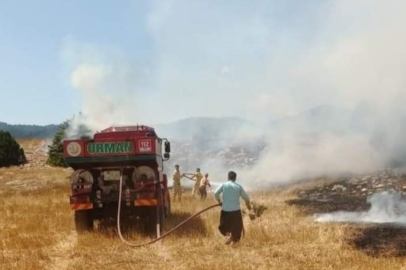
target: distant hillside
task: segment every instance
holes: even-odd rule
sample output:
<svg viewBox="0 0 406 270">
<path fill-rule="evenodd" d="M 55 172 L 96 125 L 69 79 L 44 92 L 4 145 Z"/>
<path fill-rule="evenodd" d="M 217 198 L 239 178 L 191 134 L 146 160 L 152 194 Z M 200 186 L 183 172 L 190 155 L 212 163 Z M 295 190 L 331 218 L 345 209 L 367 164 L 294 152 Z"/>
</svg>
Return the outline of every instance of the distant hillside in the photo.
<svg viewBox="0 0 406 270">
<path fill-rule="evenodd" d="M 270 125 L 272 129 L 287 130 L 299 130 L 302 132 L 326 132 L 324 131 L 333 132 L 339 132 L 348 131 L 350 127 L 350 121 L 352 116 L 350 111 L 347 111 L 343 109 L 329 106 L 320 106 L 302 112 L 298 114 L 292 116 L 284 117 L 280 119 L 271 121 Z"/>
<path fill-rule="evenodd" d="M 245 128 L 249 128 L 253 126 L 253 123 L 241 118 L 235 117 L 212 118 L 202 117 L 197 117 L 195 118 L 189 118 L 165 124 L 154 126 L 158 131 L 161 136 L 165 137 L 176 138 L 179 140 L 202 140 L 203 137 L 205 141 L 217 140 L 223 137 L 229 138 L 229 133 L 233 134 Z M 58 129 L 59 125 L 48 125 L 44 126 L 34 125 L 12 125 L 4 122 L 0 122 L 0 130 L 9 131 L 14 137 L 23 138 L 43 138 L 52 137 Z"/>
<path fill-rule="evenodd" d="M 201 167 L 205 170 L 210 166 L 212 169 L 211 173 L 214 173 L 214 168 L 222 167 L 227 169 L 249 167 L 255 164 L 266 146 L 266 144 L 255 131 L 261 131 L 259 126 L 255 123 L 239 117 L 195 117 L 155 126 L 159 136 L 168 138 L 171 142 L 172 148 L 171 158 L 166 164 L 167 174 L 171 170 L 175 164 L 181 164 L 183 171 L 194 171 L 196 167 Z"/>
<path fill-rule="evenodd" d="M 217 118 L 201 117 L 197 117 L 193 118 L 187 118 L 171 123 L 158 125 L 155 127 L 158 133 L 162 137 L 166 137 L 172 140 L 176 139 L 177 141 L 192 142 L 195 146 L 198 145 L 202 147 L 211 146 L 228 141 L 227 144 L 231 143 L 228 140 L 239 137 L 240 134 L 246 134 L 255 127 L 255 123 L 249 121 L 238 117 L 221 117 Z"/>
<path fill-rule="evenodd" d="M 2 122 L 0 122 L 0 130 L 2 130 L 9 131 L 13 137 L 18 138 L 47 138 L 51 137 L 55 134 L 58 129 L 59 125 L 48 125 L 44 126 L 32 125 L 12 125 Z"/>
</svg>

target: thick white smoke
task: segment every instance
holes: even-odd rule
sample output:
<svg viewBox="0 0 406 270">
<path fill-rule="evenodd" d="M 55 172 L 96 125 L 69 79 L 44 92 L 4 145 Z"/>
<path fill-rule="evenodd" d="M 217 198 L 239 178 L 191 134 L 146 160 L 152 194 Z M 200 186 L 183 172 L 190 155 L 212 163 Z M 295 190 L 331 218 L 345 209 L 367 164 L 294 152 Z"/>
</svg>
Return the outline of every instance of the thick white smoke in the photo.
<svg viewBox="0 0 406 270">
<path fill-rule="evenodd" d="M 392 194 L 388 193 L 377 193 L 368 198 L 367 200 L 371 205 L 370 210 L 365 212 L 339 212 L 324 214 L 316 216 L 315 220 L 318 222 L 339 222 L 362 223 L 396 223 L 400 225 L 406 225 L 406 202 L 402 199 L 402 195 L 395 193 Z"/>
<path fill-rule="evenodd" d="M 139 76 L 138 71 L 125 66 L 105 65 L 94 65 L 84 63 L 76 67 L 71 76 L 72 85 L 82 93 L 80 97 L 82 102 L 81 114 L 74 118 L 68 136 L 77 136 L 80 132 L 80 127 L 84 125 L 91 130 L 91 134 L 112 125 L 122 125 L 133 122 L 131 119 L 137 119 L 136 116 L 141 114 L 140 105 L 142 101 L 136 98 L 144 93 L 135 83 Z"/>
<path fill-rule="evenodd" d="M 405 16 L 406 2 L 399 0 L 380 1 L 376 0 L 308 1 L 304 5 L 294 1 L 190 1 L 158 0 L 152 2 L 146 21 L 153 48 L 149 60 L 143 62 L 126 59 L 125 53 L 112 52 L 99 46 L 68 42 L 64 50 L 73 65 L 71 83 L 81 94 L 82 112 L 86 117 L 76 117 L 70 134 L 75 134 L 80 124 L 86 124 L 93 132 L 114 124 L 133 124 L 137 122 L 148 124 L 165 123 L 184 118 L 198 116 L 216 117 L 223 116 L 239 116 L 258 123 L 245 130 L 250 140 L 263 139 L 269 144 L 255 168 L 242 170 L 244 178 L 255 179 L 260 182 L 279 182 L 299 178 L 345 172 L 359 173 L 406 164 L 406 144 L 403 139 L 406 134 L 405 84 L 406 56 L 403 51 L 406 44 Z M 219 162 L 202 158 L 202 165 L 207 164 L 209 171 L 223 171 L 221 167 L 213 168 Z M 229 129 L 224 132 L 225 141 L 235 141 L 234 134 Z M 238 139 L 244 142 L 244 133 L 238 130 Z M 196 132 L 188 129 L 180 131 L 184 135 Z M 162 134 L 172 139 L 171 134 Z"/>
</svg>

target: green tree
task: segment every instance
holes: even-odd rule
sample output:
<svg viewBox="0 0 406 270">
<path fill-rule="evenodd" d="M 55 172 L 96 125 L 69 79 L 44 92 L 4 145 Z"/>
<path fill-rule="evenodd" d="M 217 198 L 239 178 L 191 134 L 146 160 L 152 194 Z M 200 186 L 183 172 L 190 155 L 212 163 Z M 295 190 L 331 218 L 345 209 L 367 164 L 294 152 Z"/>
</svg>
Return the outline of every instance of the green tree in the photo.
<svg viewBox="0 0 406 270">
<path fill-rule="evenodd" d="M 66 136 L 65 132 L 69 125 L 67 121 L 60 125 L 59 129 L 54 136 L 53 141 L 51 146 L 49 146 L 48 157 L 47 164 L 51 166 L 60 167 L 68 167 L 68 166 L 65 161 L 63 154 L 63 140 Z"/>
<path fill-rule="evenodd" d="M 4 131 L 0 130 L 0 167 L 7 167 L 13 165 L 18 165 L 26 163 L 26 158 L 24 152 L 24 151 L 17 142 L 11 135 L 8 131 Z"/>
</svg>

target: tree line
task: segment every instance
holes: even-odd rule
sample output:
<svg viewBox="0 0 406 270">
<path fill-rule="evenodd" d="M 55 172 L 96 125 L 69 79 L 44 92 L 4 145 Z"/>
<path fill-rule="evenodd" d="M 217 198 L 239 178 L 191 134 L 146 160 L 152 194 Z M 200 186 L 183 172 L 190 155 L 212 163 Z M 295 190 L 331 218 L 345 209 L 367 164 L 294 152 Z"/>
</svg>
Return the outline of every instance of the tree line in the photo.
<svg viewBox="0 0 406 270">
<path fill-rule="evenodd" d="M 43 126 L 35 125 L 14 125 L 8 124 L 4 122 L 0 122 L 0 130 L 7 131 L 15 138 L 48 138 L 52 137 L 56 133 L 59 128 L 59 125 L 47 125 Z"/>
<path fill-rule="evenodd" d="M 15 139 L 10 131 L 2 130 L 0 125 L 0 167 L 6 167 L 14 165 L 20 165 L 26 163 L 27 161 L 23 150 Z M 53 137 L 52 144 L 48 148 L 48 155 L 47 164 L 51 166 L 62 167 L 66 167 L 68 166 L 65 161 L 63 155 L 63 141 L 66 137 L 66 130 L 69 126 L 70 121 L 66 121 L 58 126 L 56 130 L 52 131 Z M 79 130 L 83 132 L 89 133 L 89 129 L 82 125 Z M 86 138 L 88 137 L 82 134 L 81 138 Z M 51 131 L 47 131 L 50 133 L 46 137 L 50 137 Z M 16 134 L 22 134 L 20 133 L 13 133 Z"/>
</svg>

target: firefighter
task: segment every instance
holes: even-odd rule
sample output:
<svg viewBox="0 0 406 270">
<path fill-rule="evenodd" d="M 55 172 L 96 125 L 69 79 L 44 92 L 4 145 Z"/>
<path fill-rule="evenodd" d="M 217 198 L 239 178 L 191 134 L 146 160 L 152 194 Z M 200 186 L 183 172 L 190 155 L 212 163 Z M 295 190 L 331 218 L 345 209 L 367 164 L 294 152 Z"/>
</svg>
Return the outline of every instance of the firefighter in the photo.
<svg viewBox="0 0 406 270">
<path fill-rule="evenodd" d="M 194 187 L 193 187 L 192 191 L 192 195 L 193 197 L 199 193 L 200 183 L 203 177 L 203 176 L 200 171 L 200 168 L 198 168 L 197 167 L 196 172 L 192 177 L 191 179 L 195 181 Z"/>
<path fill-rule="evenodd" d="M 175 171 L 173 174 L 173 187 L 174 201 L 176 201 L 176 197 L 178 197 L 178 200 L 181 201 L 182 190 L 181 187 L 181 179 L 184 175 L 180 173 L 179 167 L 178 163 L 176 166 L 175 164 Z"/>
<path fill-rule="evenodd" d="M 243 187 L 236 183 L 237 174 L 233 171 L 228 172 L 228 182 L 221 184 L 216 190 L 214 195 L 217 201 L 221 204 L 222 208 L 220 218 L 220 222 L 219 229 L 222 235 L 226 236 L 226 244 L 237 243 L 241 239 L 241 235 L 243 230 L 243 225 L 242 214 L 241 214 L 239 198 L 242 197 L 246 203 L 247 210 L 251 210 L 250 200 Z M 220 194 L 222 194 L 222 201 L 220 198 Z"/>
<path fill-rule="evenodd" d="M 201 200 L 205 200 L 207 196 L 207 186 L 211 187 L 210 182 L 208 178 L 209 174 L 207 172 L 202 180 L 201 180 L 199 189 L 200 195 Z"/>
</svg>

